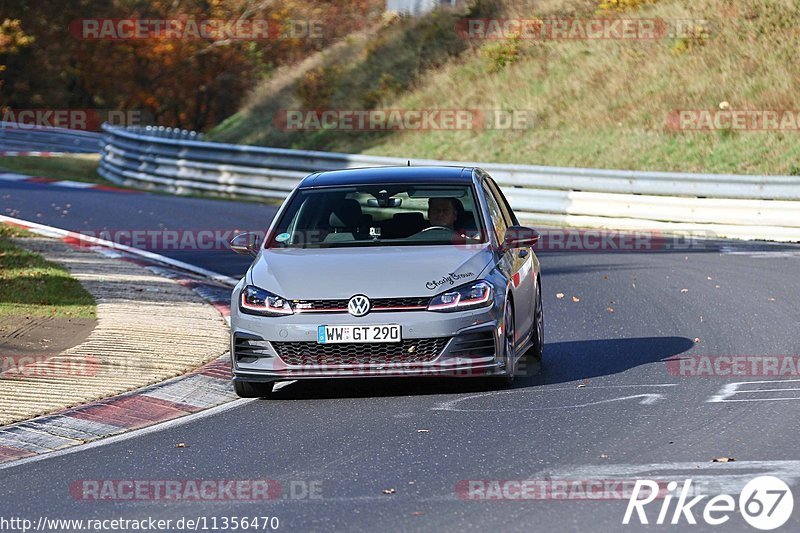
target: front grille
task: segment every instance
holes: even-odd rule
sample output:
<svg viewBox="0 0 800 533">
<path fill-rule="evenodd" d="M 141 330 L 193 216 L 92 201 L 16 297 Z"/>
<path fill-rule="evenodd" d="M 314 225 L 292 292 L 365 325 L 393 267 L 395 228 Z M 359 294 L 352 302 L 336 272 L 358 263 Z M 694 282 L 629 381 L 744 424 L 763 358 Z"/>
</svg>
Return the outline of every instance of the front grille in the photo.
<svg viewBox="0 0 800 533">
<path fill-rule="evenodd" d="M 397 310 L 421 310 L 427 308 L 430 298 L 428 297 L 409 297 L 407 298 L 381 298 L 371 299 L 371 308 L 370 312 L 375 312 Z M 324 313 L 347 312 L 348 304 L 348 299 L 331 299 L 329 300 L 294 300 L 292 304 L 297 313 Z"/>
<path fill-rule="evenodd" d="M 294 309 L 298 312 L 316 312 L 347 311 L 348 300 L 301 300 L 292 302 Z"/>
<path fill-rule="evenodd" d="M 234 339 L 234 353 L 237 361 L 248 363 L 254 362 L 261 357 L 275 357 L 269 350 L 269 345 L 267 341 L 256 337 L 249 338 L 244 336 L 236 335 Z"/>
<path fill-rule="evenodd" d="M 409 339 L 396 343 L 376 343 L 364 344 L 352 343 L 330 344 L 319 344 L 315 342 L 271 342 L 273 347 L 284 362 L 291 366 L 320 365 L 332 366 L 353 365 L 366 365 L 412 363 L 424 363 L 432 361 L 439 355 L 450 338 L 426 338 L 424 339 Z"/>
<path fill-rule="evenodd" d="M 449 351 L 450 355 L 465 357 L 481 357 L 494 356 L 495 352 L 495 338 L 492 330 L 458 335 L 455 339 Z"/>
</svg>

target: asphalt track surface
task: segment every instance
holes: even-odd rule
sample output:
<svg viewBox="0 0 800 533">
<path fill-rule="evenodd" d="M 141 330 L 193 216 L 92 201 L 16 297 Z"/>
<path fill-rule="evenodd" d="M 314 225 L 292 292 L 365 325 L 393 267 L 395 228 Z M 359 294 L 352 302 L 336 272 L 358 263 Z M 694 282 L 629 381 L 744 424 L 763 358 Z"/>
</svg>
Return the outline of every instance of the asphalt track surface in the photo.
<svg viewBox="0 0 800 533">
<path fill-rule="evenodd" d="M 773 473 L 788 483 L 800 500 L 800 449 L 798 445 L 800 385 L 788 379 L 678 376 L 663 361 L 671 356 L 800 354 L 800 248 L 730 242 L 713 242 L 691 250 L 619 253 L 576 252 L 542 253 L 546 343 L 544 362 L 505 390 L 480 381 L 405 379 L 289 383 L 267 400 L 241 401 L 229 410 L 109 444 L 0 470 L 0 515 L 33 518 L 170 518 L 278 516 L 281 531 L 433 530 L 438 531 L 617 531 L 642 527 L 621 525 L 627 500 L 578 501 L 574 500 L 468 501 L 459 489 L 468 480 L 700 479 L 723 490 L 738 479 Z M 154 195 L 71 190 L 44 185 L 0 182 L 0 213 L 78 231 L 103 228 L 176 229 L 264 229 L 275 210 L 274 206 Z M 271 479 L 280 482 L 284 494 L 272 502 L 82 501 L 69 492 L 73 482 L 87 480 Z M 224 250 L 162 253 L 233 277 L 243 274 L 248 261 Z M 724 530 L 753 531 L 738 513 L 734 512 Z M 784 530 L 800 529 L 800 501 Z M 656 521 L 660 502 L 647 507 L 650 522 Z M 684 518 L 680 529 L 711 530 L 710 525 L 687 526 Z M 717 457 L 734 457 L 735 463 L 711 463 Z M 785 389 L 768 393 L 742 392 L 752 389 Z M 320 498 L 301 497 L 310 486 Z M 778 383 L 731 385 L 754 380 Z M 694 515 L 702 525 L 702 509 Z"/>
</svg>

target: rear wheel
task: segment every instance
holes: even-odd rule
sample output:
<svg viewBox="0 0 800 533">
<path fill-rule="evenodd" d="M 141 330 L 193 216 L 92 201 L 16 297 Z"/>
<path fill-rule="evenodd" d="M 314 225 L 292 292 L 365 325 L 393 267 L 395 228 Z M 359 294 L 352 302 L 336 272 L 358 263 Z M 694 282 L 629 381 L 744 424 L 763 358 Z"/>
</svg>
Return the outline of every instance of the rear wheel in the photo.
<svg viewBox="0 0 800 533">
<path fill-rule="evenodd" d="M 241 381 L 233 381 L 235 393 L 241 398 L 257 398 L 268 397 L 272 391 L 272 383 L 257 383 Z"/>
</svg>

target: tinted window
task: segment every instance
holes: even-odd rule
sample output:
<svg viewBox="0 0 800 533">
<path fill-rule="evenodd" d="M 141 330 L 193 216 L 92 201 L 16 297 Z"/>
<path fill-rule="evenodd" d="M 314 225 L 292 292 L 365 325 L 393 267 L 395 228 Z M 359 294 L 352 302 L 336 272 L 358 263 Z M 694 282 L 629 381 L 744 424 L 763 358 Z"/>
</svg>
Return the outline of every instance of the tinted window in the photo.
<svg viewBox="0 0 800 533">
<path fill-rule="evenodd" d="M 505 237 L 505 233 L 508 226 L 503 212 L 500 206 L 487 184 L 484 181 L 483 186 L 490 217 L 491 218 L 490 222 L 493 227 L 498 242 L 502 243 Z"/>
<path fill-rule="evenodd" d="M 282 215 L 268 247 L 347 247 L 377 245 L 447 245 L 485 242 L 472 188 L 467 186 L 403 185 L 372 185 L 299 190 Z"/>
<path fill-rule="evenodd" d="M 493 179 L 487 177 L 486 182 L 489 184 L 490 188 L 494 193 L 495 197 L 503 212 L 507 226 L 518 225 L 518 221 L 510 205 L 499 187 Z"/>
</svg>

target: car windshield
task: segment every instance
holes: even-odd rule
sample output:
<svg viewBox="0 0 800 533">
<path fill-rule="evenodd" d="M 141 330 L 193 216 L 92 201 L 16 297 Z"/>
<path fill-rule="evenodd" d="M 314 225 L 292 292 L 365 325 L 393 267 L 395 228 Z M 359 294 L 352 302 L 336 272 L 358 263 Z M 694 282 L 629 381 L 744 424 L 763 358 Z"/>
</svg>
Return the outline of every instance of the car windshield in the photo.
<svg viewBox="0 0 800 533">
<path fill-rule="evenodd" d="M 468 186 L 403 185 L 371 185 L 299 190 L 283 214 L 267 246 L 271 248 L 348 247 L 379 245 L 440 245 L 471 244 L 484 242 L 484 234 L 472 187 Z"/>
</svg>

